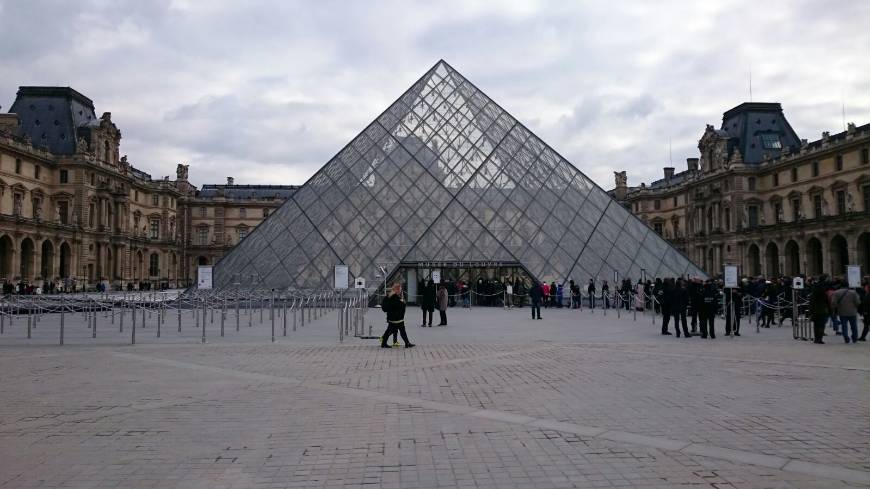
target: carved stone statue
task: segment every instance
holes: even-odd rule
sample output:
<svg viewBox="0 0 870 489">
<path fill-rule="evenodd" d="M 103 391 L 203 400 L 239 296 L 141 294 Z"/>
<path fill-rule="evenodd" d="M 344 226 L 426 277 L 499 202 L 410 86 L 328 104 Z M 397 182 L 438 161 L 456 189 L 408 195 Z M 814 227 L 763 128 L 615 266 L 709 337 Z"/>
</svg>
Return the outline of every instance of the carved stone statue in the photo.
<svg viewBox="0 0 870 489">
<path fill-rule="evenodd" d="M 178 181 L 179 180 L 188 180 L 189 166 L 190 165 L 179 164 L 178 163 L 176 173 Z"/>
<path fill-rule="evenodd" d="M 79 137 L 76 141 L 76 152 L 79 153 L 85 153 L 88 151 L 88 147 L 89 147 L 88 143 L 83 137 Z"/>
<path fill-rule="evenodd" d="M 830 216 L 827 200 L 823 198 L 821 204 L 822 202 L 822 216 L 825 217 Z"/>
<path fill-rule="evenodd" d="M 853 196 L 851 192 L 847 192 L 846 195 L 846 208 L 847 212 L 851 212 L 850 213 L 854 211 L 854 200 Z"/>
<path fill-rule="evenodd" d="M 619 187 L 623 187 L 627 185 L 627 173 L 626 171 L 623 171 L 619 172 L 614 172 L 616 186 Z"/>
<path fill-rule="evenodd" d="M 780 207 L 777 212 L 777 214 L 776 218 L 777 222 L 784 222 L 784 212 L 782 208 Z"/>
</svg>

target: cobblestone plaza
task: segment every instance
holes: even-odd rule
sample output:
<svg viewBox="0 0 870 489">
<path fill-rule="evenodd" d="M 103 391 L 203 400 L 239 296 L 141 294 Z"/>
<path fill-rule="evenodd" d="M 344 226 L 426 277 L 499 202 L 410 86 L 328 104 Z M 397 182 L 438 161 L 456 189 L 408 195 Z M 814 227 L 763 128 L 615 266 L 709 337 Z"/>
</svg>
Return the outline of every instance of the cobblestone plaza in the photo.
<svg viewBox="0 0 870 489">
<path fill-rule="evenodd" d="M 8 325 L 0 339 L 0 366 L 3 376 L 0 404 L 0 487 L 158 488 L 411 487 L 549 488 L 564 487 L 845 487 L 870 485 L 870 391 L 867 379 L 870 361 L 865 344 L 845 345 L 834 340 L 823 346 L 792 340 L 790 327 L 760 330 L 744 325 L 742 337 L 712 340 L 663 338 L 649 316 L 547 309 L 541 322 L 528 320 L 528 310 L 487 309 L 449 310 L 449 328 L 408 328 L 417 348 L 381 350 L 375 341 L 350 337 L 338 343 L 335 311 L 270 342 L 270 318 L 242 313 L 239 333 L 232 312 L 225 337 L 218 336 L 219 311 L 208 325 L 208 343 L 202 344 L 192 314 L 184 313 L 182 332 L 166 326 L 158 340 L 152 317 L 139 330 L 135 346 L 101 315 L 96 340 L 79 316 L 68 315 L 65 346 L 57 346 L 57 318 L 44 316 L 27 340 L 23 321 Z M 382 328 L 381 311 L 370 310 L 365 323 Z M 414 311 L 409 310 L 409 325 L 415 324 Z"/>
</svg>

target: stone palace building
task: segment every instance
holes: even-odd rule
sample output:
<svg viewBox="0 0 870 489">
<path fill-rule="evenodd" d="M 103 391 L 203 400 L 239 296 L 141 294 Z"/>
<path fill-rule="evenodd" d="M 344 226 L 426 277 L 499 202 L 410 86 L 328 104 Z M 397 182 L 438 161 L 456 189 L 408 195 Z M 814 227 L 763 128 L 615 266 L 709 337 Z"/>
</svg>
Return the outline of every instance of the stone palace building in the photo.
<svg viewBox="0 0 870 489">
<path fill-rule="evenodd" d="M 665 167 L 662 179 L 635 187 L 628 187 L 626 171 L 616 172 L 616 186 L 610 193 L 711 275 L 720 275 L 725 264 L 737 264 L 741 275 L 792 276 L 797 274 L 843 276 L 847 265 L 861 265 L 863 274 L 870 274 L 870 124 L 857 127 L 852 123 L 840 134 L 822 133 L 822 138 L 811 142 L 799 138 L 785 117 L 779 103 L 744 103 L 724 113 L 721 128 L 707 126 L 699 142 L 700 158 L 688 158 L 687 170 L 677 173 L 673 167 Z"/>
<path fill-rule="evenodd" d="M 121 132 L 107 111 L 97 118 L 92 100 L 68 87 L 21 87 L 9 113 L 0 114 L 0 282 L 43 286 L 50 282 L 68 287 L 92 289 L 100 282 L 112 289 L 186 286 L 195 280 L 197 265 L 213 264 L 291 194 L 297 187 L 235 185 L 231 177 L 225 185 L 204 185 L 200 190 L 188 182 L 188 165 L 178 165 L 175 178 L 156 178 L 135 168 L 120 152 Z"/>
</svg>

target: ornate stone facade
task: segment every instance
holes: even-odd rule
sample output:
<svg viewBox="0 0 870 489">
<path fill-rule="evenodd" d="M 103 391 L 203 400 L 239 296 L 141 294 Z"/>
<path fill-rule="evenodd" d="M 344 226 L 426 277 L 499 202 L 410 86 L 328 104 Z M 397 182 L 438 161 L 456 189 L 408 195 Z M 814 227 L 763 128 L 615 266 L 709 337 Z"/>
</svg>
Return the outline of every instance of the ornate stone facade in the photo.
<svg viewBox="0 0 870 489">
<path fill-rule="evenodd" d="M 72 89 L 56 87 L 22 87 L 9 114 L 0 114 L 0 282 L 42 285 L 50 282 L 67 287 L 92 289 L 100 282 L 110 288 L 171 287 L 190 285 L 195 277 L 197 264 L 212 264 L 245 234 L 242 230 L 254 228 L 271 209 L 277 208 L 295 187 L 273 186 L 207 185 L 199 190 L 188 182 L 188 165 L 178 165 L 174 181 L 167 176 L 156 179 L 132 166 L 126 156 L 120 156 L 121 133 L 108 112 L 97 118 L 90 100 Z M 205 238 L 197 233 L 205 228 Z"/>
<path fill-rule="evenodd" d="M 708 125 L 699 142 L 700 158 L 689 158 L 686 171 L 674 174 L 674 168 L 665 168 L 665 179 L 628 188 L 625 177 L 618 174 L 612 195 L 685 253 L 710 275 L 720 275 L 725 264 L 737 264 L 741 274 L 774 276 L 795 274 L 842 276 L 848 264 L 861 265 L 863 274 L 870 274 L 870 124 L 858 127 L 849 123 L 846 131 L 833 135 L 826 131 L 818 141 L 799 140 L 785 119 L 778 104 L 757 104 L 744 104 L 726 112 L 720 130 Z"/>
</svg>

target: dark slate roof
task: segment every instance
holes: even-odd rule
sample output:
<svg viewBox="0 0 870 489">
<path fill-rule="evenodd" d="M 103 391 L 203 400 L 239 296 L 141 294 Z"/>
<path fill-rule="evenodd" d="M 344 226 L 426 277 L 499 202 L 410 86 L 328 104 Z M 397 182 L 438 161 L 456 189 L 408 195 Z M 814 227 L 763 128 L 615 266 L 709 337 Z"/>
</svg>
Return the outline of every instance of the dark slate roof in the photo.
<svg viewBox="0 0 870 489">
<path fill-rule="evenodd" d="M 845 140 L 847 135 L 847 130 L 839 133 L 835 134 L 829 136 L 827 140 L 829 144 L 840 142 Z M 813 149 L 821 148 L 825 141 L 823 137 L 821 139 L 814 141 L 808 143 L 807 147 L 812 150 Z M 870 123 L 859 126 L 856 127 L 856 132 L 861 132 L 870 131 Z"/>
<path fill-rule="evenodd" d="M 768 153 L 772 159 L 779 157 L 782 149 L 765 148 L 762 139 L 762 134 L 772 134 L 778 137 L 782 147 L 790 147 L 793 152 L 800 148 L 800 139 L 786 119 L 780 103 L 745 102 L 723 113 L 723 121 L 720 131 L 724 131 L 730 138 L 728 151 L 730 156 L 734 149 L 740 149 L 745 164 L 758 164 L 764 160 L 764 153 Z"/>
<path fill-rule="evenodd" d="M 195 193 L 197 198 L 206 199 L 224 198 L 238 200 L 265 200 L 278 199 L 285 200 L 291 196 L 299 187 L 298 185 L 223 185 L 207 184 Z"/>
<path fill-rule="evenodd" d="M 689 170 L 685 170 L 681 172 L 674 174 L 671 178 L 665 179 L 665 178 L 658 180 L 652 182 L 647 188 L 664 188 L 677 185 L 683 182 L 689 178 L 695 171 Z"/>
<path fill-rule="evenodd" d="M 35 146 L 44 147 L 53 154 L 68 155 L 75 153 L 75 143 L 79 128 L 92 125 L 97 125 L 99 121 L 95 113 L 93 102 L 88 98 L 70 87 L 53 87 L 23 86 L 18 89 L 16 99 L 8 112 L 18 114 L 20 123 L 19 136 L 29 136 Z"/>
</svg>

